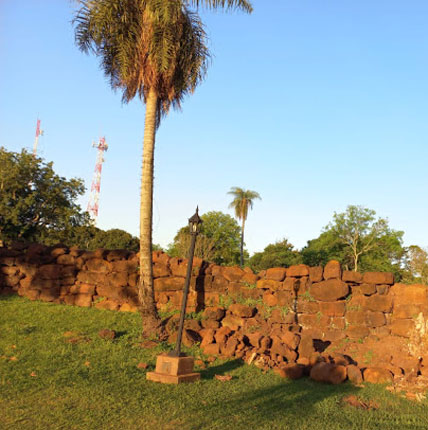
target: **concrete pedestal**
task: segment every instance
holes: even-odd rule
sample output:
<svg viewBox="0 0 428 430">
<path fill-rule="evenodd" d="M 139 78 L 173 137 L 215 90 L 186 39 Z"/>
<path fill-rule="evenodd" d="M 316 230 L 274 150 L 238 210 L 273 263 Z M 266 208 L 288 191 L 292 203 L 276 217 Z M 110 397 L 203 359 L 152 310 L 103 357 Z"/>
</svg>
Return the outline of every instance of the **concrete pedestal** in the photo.
<svg viewBox="0 0 428 430">
<path fill-rule="evenodd" d="M 185 382 L 193 382 L 200 379 L 200 373 L 193 373 L 194 361 L 193 357 L 171 357 L 165 354 L 162 354 L 157 357 L 156 367 L 155 372 L 148 372 L 146 377 L 150 381 L 173 384 L 177 384 Z"/>
</svg>

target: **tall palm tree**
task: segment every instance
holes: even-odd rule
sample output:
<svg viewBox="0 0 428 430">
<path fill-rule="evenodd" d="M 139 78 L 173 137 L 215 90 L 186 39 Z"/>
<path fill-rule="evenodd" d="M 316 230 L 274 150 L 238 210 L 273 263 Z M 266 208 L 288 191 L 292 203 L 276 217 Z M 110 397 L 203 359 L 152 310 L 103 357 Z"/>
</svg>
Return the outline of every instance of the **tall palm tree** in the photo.
<svg viewBox="0 0 428 430">
<path fill-rule="evenodd" d="M 184 96 L 192 92 L 201 81 L 206 72 L 209 55 L 206 45 L 206 35 L 198 15 L 188 9 L 188 5 L 198 6 L 203 4 L 210 8 L 226 7 L 241 9 L 251 13 L 251 4 L 245 0 L 80 0 L 81 6 L 74 18 L 76 43 L 83 52 L 91 52 L 100 57 L 101 66 L 113 89 L 123 90 L 123 102 L 127 103 L 137 95 L 146 105 L 143 147 L 140 205 L 140 277 L 138 288 L 138 295 L 143 323 L 143 334 L 160 333 L 160 323 L 154 300 L 152 260 L 152 223 L 154 158 L 155 134 L 163 115 L 167 114 L 171 106 L 179 108 Z"/>
<path fill-rule="evenodd" d="M 228 193 L 234 196 L 234 200 L 230 203 L 229 208 L 233 208 L 235 211 L 235 215 L 241 222 L 241 239 L 240 260 L 240 264 L 242 267 L 244 263 L 243 258 L 244 234 L 245 224 L 247 217 L 249 208 L 252 209 L 253 207 L 253 201 L 256 199 L 261 199 L 260 195 L 256 191 L 247 190 L 237 187 L 232 187 Z"/>
</svg>

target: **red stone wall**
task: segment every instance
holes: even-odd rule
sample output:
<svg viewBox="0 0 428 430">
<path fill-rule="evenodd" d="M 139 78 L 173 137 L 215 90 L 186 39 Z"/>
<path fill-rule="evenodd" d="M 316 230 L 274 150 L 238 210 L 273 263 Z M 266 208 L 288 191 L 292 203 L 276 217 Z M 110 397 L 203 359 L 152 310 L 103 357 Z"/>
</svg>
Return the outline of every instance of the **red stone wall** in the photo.
<svg viewBox="0 0 428 430">
<path fill-rule="evenodd" d="M 348 377 L 357 380 L 365 372 L 366 379 L 428 376 L 428 287 L 423 285 L 409 285 L 395 284 L 392 273 L 358 273 L 341 270 L 339 263 L 332 261 L 324 267 L 293 266 L 289 268 L 272 268 L 255 275 L 249 268 L 216 266 L 195 258 L 187 311 L 203 311 L 200 320 L 187 321 L 185 341 L 189 343 L 200 341 L 205 353 L 239 357 L 265 368 L 278 368 L 291 373 L 321 362 L 346 367 Z M 16 293 L 34 300 L 123 311 L 135 311 L 137 302 L 138 258 L 136 254 L 125 250 L 99 250 L 92 252 L 63 247 L 47 247 L 35 244 L 25 248 L 0 249 L 0 294 Z M 180 307 L 187 265 L 187 260 L 172 258 L 161 252 L 153 252 L 155 298 L 159 309 L 170 311 Z M 173 338 L 176 325 L 173 316 L 166 326 Z"/>
</svg>

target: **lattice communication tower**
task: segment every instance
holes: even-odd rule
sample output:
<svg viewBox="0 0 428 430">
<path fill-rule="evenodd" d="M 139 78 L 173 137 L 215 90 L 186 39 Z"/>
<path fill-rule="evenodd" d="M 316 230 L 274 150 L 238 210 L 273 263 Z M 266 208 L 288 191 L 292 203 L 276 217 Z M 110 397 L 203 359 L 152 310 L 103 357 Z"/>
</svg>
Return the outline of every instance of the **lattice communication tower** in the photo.
<svg viewBox="0 0 428 430">
<path fill-rule="evenodd" d="M 98 215 L 99 203 L 99 197 L 101 180 L 102 166 L 104 160 L 103 153 L 108 150 L 108 146 L 105 141 L 105 137 L 101 137 L 98 143 L 94 142 L 92 144 L 93 147 L 97 148 L 97 156 L 95 168 L 91 188 L 91 192 L 90 196 L 87 210 L 91 215 L 95 223 Z"/>
<path fill-rule="evenodd" d="M 41 136 L 43 136 L 43 132 L 44 133 L 40 126 L 41 126 L 41 120 L 39 119 L 37 119 L 36 131 L 34 144 L 33 147 L 33 157 L 36 157 L 37 153 L 37 149 L 40 135 Z"/>
</svg>

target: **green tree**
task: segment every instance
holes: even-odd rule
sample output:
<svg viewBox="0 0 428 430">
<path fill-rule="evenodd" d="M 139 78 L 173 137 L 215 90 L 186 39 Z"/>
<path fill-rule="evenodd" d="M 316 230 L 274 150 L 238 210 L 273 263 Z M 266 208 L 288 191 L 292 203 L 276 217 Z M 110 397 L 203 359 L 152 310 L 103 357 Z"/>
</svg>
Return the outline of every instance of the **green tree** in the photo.
<svg viewBox="0 0 428 430">
<path fill-rule="evenodd" d="M 70 238 L 64 243 L 69 246 L 77 246 L 82 249 L 93 250 L 100 248 L 109 249 L 125 249 L 133 251 L 138 251 L 139 247 L 139 242 L 138 238 L 121 229 L 115 229 L 103 230 L 92 225 L 74 229 Z"/>
<path fill-rule="evenodd" d="M 195 256 L 220 265 L 234 265 L 239 263 L 241 230 L 237 222 L 231 216 L 218 211 L 211 211 L 201 216 L 203 222 L 196 246 L 195 251 Z M 169 255 L 185 258 L 187 257 L 190 244 L 190 236 L 188 227 L 182 227 L 174 238 L 174 242 L 169 247 L 167 251 Z"/>
<path fill-rule="evenodd" d="M 329 260 L 336 260 L 341 262 L 341 264 L 349 268 L 351 263 L 346 254 L 346 246 L 336 235 L 332 230 L 325 229 L 318 238 L 309 240 L 306 246 L 301 251 L 303 263 L 312 266 L 322 265 L 323 267 Z"/>
<path fill-rule="evenodd" d="M 80 226 L 88 225 L 89 217 L 87 213 L 82 211 L 80 207 L 76 202 L 77 198 L 83 194 L 85 189 L 82 180 L 74 178 L 69 180 L 56 174 L 53 169 L 53 162 L 47 163 L 40 158 L 35 157 L 23 150 L 19 153 L 11 152 L 0 146 L 0 239 L 4 242 L 15 240 L 37 241 L 49 244 L 62 242 L 69 237 L 73 229 Z"/>
<path fill-rule="evenodd" d="M 256 191 L 247 190 L 237 187 L 232 187 L 228 194 L 231 194 L 234 198 L 229 207 L 234 209 L 235 215 L 241 222 L 241 231 L 240 262 L 241 268 L 244 264 L 244 236 L 245 224 L 248 214 L 248 209 L 253 209 L 253 204 L 255 199 L 261 199 L 260 195 Z"/>
<path fill-rule="evenodd" d="M 283 239 L 265 247 L 263 252 L 258 252 L 252 255 L 252 256 L 249 260 L 249 266 L 255 271 L 265 270 L 274 267 L 288 267 L 295 264 L 300 264 L 302 261 L 302 257 L 298 250 L 295 250 L 293 246 L 287 239 Z"/>
<path fill-rule="evenodd" d="M 92 51 L 101 58 L 101 65 L 113 88 L 120 88 L 123 92 L 123 102 L 130 102 L 137 93 L 146 105 L 143 147 L 140 205 L 140 280 L 138 288 L 141 315 L 143 320 L 143 333 L 148 334 L 160 331 L 160 323 L 154 300 L 152 258 L 152 235 L 153 181 L 155 133 L 162 116 L 168 113 L 171 106 L 179 108 L 183 97 L 193 91 L 205 75 L 209 55 L 206 45 L 206 36 L 198 15 L 188 9 L 188 5 L 198 6 L 238 8 L 251 12 L 251 4 L 244 0 L 81 0 L 82 6 L 75 16 L 75 32 L 77 45 L 85 52 Z"/>
<path fill-rule="evenodd" d="M 405 251 L 402 244 L 403 232 L 394 230 L 389 227 L 388 220 L 383 218 L 376 218 L 376 211 L 360 206 L 349 205 L 344 213 L 335 213 L 332 221 L 323 231 L 319 238 L 309 241 L 307 246 L 302 250 L 303 262 L 310 265 L 324 264 L 331 259 L 337 259 L 347 270 L 362 271 L 393 271 L 399 279 L 402 273 L 402 268 Z"/>
<path fill-rule="evenodd" d="M 407 248 L 406 259 L 406 270 L 403 277 L 406 283 L 420 283 L 428 286 L 428 251 L 416 245 L 412 245 Z"/>
</svg>

